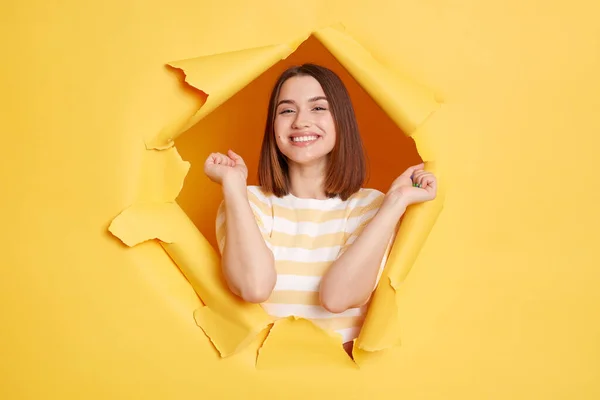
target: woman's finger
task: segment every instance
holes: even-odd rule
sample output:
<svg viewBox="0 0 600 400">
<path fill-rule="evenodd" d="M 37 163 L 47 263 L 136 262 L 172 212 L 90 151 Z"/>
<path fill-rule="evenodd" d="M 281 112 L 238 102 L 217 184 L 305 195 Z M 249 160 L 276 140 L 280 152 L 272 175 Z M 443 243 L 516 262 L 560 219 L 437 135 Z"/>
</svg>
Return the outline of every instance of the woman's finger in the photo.
<svg viewBox="0 0 600 400">
<path fill-rule="evenodd" d="M 432 186 L 432 184 L 435 188 L 435 185 L 436 179 L 433 173 L 428 172 L 423 174 L 419 177 L 419 181 L 420 187 Z"/>
<path fill-rule="evenodd" d="M 428 173 L 425 171 L 419 171 L 422 173 L 416 174 L 415 175 L 414 179 L 413 177 L 413 182 L 414 186 L 418 187 L 422 187 L 424 183 L 424 179 L 427 175 Z"/>
<path fill-rule="evenodd" d="M 212 153 L 208 158 L 206 163 L 209 164 L 213 165 L 217 165 L 220 163 L 218 153 Z"/>
<path fill-rule="evenodd" d="M 412 180 L 415 181 L 421 178 L 422 176 L 430 174 L 430 172 L 423 170 L 417 170 L 419 171 L 415 171 L 412 176 Z"/>
<path fill-rule="evenodd" d="M 220 165 L 233 166 L 234 164 L 232 160 L 224 154 L 218 153 L 217 152 L 218 162 Z"/>
<path fill-rule="evenodd" d="M 238 164 L 245 165 L 245 164 L 241 156 L 240 156 L 232 150 L 229 150 L 228 153 L 229 157 L 233 160 L 233 166 L 237 165 Z"/>
<path fill-rule="evenodd" d="M 435 195 L 437 191 L 437 184 L 435 178 L 428 178 L 426 181 L 424 188 L 426 190 L 431 194 L 435 196 Z"/>
<path fill-rule="evenodd" d="M 423 184 L 427 186 L 430 186 L 435 185 L 435 178 L 432 176 L 425 176 L 423 179 Z"/>
<path fill-rule="evenodd" d="M 401 176 L 407 176 L 412 178 L 416 172 L 422 170 L 424 167 L 424 163 L 420 163 L 422 164 L 415 165 L 408 168 L 404 172 Z"/>
</svg>

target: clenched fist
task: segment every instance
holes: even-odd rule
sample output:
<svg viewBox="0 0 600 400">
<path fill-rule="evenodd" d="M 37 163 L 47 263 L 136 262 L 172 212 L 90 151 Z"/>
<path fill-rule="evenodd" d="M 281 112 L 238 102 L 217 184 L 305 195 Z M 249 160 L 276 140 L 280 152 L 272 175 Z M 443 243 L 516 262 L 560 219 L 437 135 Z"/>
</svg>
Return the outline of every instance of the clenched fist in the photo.
<svg viewBox="0 0 600 400">
<path fill-rule="evenodd" d="M 430 172 L 424 170 L 424 163 L 410 167 L 394 180 L 386 196 L 402 201 L 406 206 L 435 199 L 437 192 L 437 182 L 435 176 Z"/>
<path fill-rule="evenodd" d="M 248 177 L 248 170 L 242 158 L 230 149 L 227 154 L 215 153 L 210 154 L 204 165 L 204 173 L 214 182 L 222 185 L 228 181 L 233 180 L 241 182 L 245 185 Z"/>
</svg>

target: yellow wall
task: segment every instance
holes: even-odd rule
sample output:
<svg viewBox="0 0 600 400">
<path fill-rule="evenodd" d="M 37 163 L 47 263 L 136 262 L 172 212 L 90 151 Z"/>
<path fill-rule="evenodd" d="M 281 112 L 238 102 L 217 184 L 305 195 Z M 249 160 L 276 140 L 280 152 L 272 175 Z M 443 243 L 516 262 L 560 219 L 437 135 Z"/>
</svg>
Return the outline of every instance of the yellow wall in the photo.
<svg viewBox="0 0 600 400">
<path fill-rule="evenodd" d="M 0 398 L 237 398 L 245 389 L 258 398 L 320 398 L 343 392 L 345 398 L 466 399 L 597 398 L 600 394 L 599 258 L 596 254 L 599 194 L 596 186 L 600 55 L 600 6 L 591 2 L 479 2 L 471 0 L 450 3 L 439 0 L 412 3 L 378 0 L 352 6 L 343 1 L 245 2 L 228 0 L 212 3 L 182 1 L 159 4 L 109 1 L 92 5 L 66 0 L 60 7 L 33 1 L 1 7 L 0 27 L 4 53 L 0 83 L 3 154 L 1 160 L 3 246 L 0 286 L 1 321 Z M 142 135 L 157 131 L 198 106 L 198 99 L 181 87 L 180 77 L 164 66 L 167 62 L 218 52 L 283 42 L 318 27 L 338 21 L 383 63 L 435 89 L 446 103 L 435 119 L 449 134 L 437 143 L 448 167 L 444 174 L 449 186 L 444 210 L 402 289 L 403 346 L 358 372 L 348 369 L 255 371 L 252 350 L 222 361 L 190 316 L 199 300 L 159 245 L 149 242 L 129 250 L 106 231 L 111 219 L 134 200 L 144 152 Z M 203 185 L 200 162 L 211 140 L 189 131 L 177 143 L 185 159 L 193 161 L 181 204 L 193 215 L 193 182 Z M 211 223 L 201 213 L 193 217 L 199 225 Z"/>
</svg>

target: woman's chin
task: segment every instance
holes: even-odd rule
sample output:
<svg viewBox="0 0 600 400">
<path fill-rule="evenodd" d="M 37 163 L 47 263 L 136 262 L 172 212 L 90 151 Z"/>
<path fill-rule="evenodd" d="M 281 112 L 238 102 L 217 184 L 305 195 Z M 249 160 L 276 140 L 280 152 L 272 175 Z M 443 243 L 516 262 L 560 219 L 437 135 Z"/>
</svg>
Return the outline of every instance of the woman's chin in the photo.
<svg viewBox="0 0 600 400">
<path fill-rule="evenodd" d="M 329 149 L 315 147 L 309 146 L 311 147 L 297 147 L 286 149 L 284 154 L 291 163 L 304 167 L 312 167 L 316 165 L 326 165 L 327 160 L 331 150 Z"/>
<path fill-rule="evenodd" d="M 326 166 L 327 157 L 326 155 L 312 156 L 308 155 L 304 156 L 296 154 L 291 157 L 288 157 L 288 159 L 292 165 L 304 168 L 320 166 Z"/>
</svg>

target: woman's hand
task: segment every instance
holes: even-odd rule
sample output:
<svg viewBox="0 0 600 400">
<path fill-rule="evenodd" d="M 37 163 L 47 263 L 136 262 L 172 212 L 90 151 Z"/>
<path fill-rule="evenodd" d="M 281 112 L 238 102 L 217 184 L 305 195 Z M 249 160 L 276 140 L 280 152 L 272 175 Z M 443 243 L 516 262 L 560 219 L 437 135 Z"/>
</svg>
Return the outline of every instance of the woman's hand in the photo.
<svg viewBox="0 0 600 400">
<path fill-rule="evenodd" d="M 219 153 L 212 153 L 205 162 L 204 169 L 206 175 L 214 182 L 223 185 L 226 181 L 233 180 L 246 184 L 248 174 L 248 170 L 242 158 L 231 150 L 229 150 L 227 155 Z"/>
<path fill-rule="evenodd" d="M 400 201 L 404 206 L 429 201 L 435 199 L 437 192 L 437 182 L 435 176 L 431 173 L 424 170 L 424 163 L 410 167 L 394 180 L 386 196 L 391 201 L 396 202 Z"/>
</svg>

